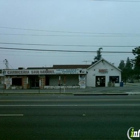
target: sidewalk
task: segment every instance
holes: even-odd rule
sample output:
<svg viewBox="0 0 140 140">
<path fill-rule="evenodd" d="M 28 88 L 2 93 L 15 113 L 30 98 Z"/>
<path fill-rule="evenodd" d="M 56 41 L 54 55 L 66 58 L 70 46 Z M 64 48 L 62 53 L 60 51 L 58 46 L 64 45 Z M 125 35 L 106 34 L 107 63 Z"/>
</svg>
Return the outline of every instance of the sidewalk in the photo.
<svg viewBox="0 0 140 140">
<path fill-rule="evenodd" d="M 47 95 L 51 94 L 49 95 L 53 94 L 52 95 L 56 94 L 61 95 L 140 95 L 140 91 L 136 90 L 135 91 L 131 90 L 125 90 L 124 88 L 124 90 L 121 88 L 114 88 L 114 90 L 108 90 L 110 89 L 103 90 L 99 89 L 101 90 L 88 89 L 90 90 L 85 89 L 87 90 L 68 90 L 65 92 L 63 91 L 59 92 L 61 91 L 51 90 L 52 91 L 48 90 L 50 91 L 44 90 L 27 90 L 29 91 L 25 90 L 3 90 L 5 91 L 0 90 L 0 95 L 25 95 L 23 94 L 28 95 L 45 95 L 49 94 Z"/>
<path fill-rule="evenodd" d="M 138 83 L 127 83 L 125 84 L 124 82 L 124 86 L 140 86 L 140 82 Z"/>
<path fill-rule="evenodd" d="M 115 95 L 132 94 L 140 94 L 140 83 L 126 83 L 126 86 L 125 83 L 123 87 L 98 87 L 82 89 L 64 89 L 66 90 L 62 89 L 61 90 L 59 89 L 31 89 L 23 90 L 25 89 L 17 90 L 18 89 L 12 90 L 8 90 L 0 89 L 0 93 L 1 95 L 8 94 L 20 94 L 18 95 L 23 94 L 56 94 L 73 95 L 78 94 L 85 95 L 83 94 L 88 95 L 110 95 L 114 94 Z"/>
</svg>

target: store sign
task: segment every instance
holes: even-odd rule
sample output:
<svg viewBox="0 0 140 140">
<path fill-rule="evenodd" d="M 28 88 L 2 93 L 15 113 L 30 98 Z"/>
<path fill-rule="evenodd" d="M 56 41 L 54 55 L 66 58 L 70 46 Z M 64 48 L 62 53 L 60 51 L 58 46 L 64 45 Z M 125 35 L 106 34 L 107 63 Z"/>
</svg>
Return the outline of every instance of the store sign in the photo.
<svg viewBox="0 0 140 140">
<path fill-rule="evenodd" d="M 108 69 L 99 69 L 99 73 L 108 73 Z"/>
<path fill-rule="evenodd" d="M 76 69 L 56 69 L 55 73 L 56 72 L 58 74 L 76 74 Z"/>
<path fill-rule="evenodd" d="M 85 74 L 86 72 L 86 70 L 72 69 L 56 69 L 55 72 L 57 74 Z"/>
<path fill-rule="evenodd" d="M 59 74 L 86 74 L 86 69 L 38 69 L 34 70 L 4 70 L 3 73 L 5 75 L 44 75 Z"/>
<path fill-rule="evenodd" d="M 41 69 L 43 70 L 4 70 L 3 74 L 4 72 L 4 75 L 39 75 L 50 74 L 54 74 L 54 70 L 53 69 L 47 70 Z"/>
<path fill-rule="evenodd" d="M 88 70 L 84 69 L 55 69 L 54 72 L 56 74 L 86 74 L 86 71 Z"/>
</svg>

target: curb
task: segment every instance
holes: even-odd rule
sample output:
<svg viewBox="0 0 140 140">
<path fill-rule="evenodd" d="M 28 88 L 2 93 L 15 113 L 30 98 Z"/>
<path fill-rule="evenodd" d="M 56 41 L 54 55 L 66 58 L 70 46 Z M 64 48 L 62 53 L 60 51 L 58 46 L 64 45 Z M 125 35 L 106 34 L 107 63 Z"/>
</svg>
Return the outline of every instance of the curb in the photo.
<svg viewBox="0 0 140 140">
<path fill-rule="evenodd" d="M 126 92 L 127 94 L 132 95 L 140 95 L 140 92 Z"/>
<path fill-rule="evenodd" d="M 90 94 L 86 93 L 88 94 L 84 93 L 86 94 L 72 94 L 75 96 L 114 96 L 118 95 L 121 96 L 119 95 L 125 96 L 130 94 L 127 93 L 114 93 L 110 94 L 112 93 L 103 94 L 99 93 L 100 94 Z"/>
<path fill-rule="evenodd" d="M 9 95 L 14 95 L 12 96 L 17 95 L 21 96 L 20 95 L 22 96 L 23 95 L 34 95 L 32 96 L 36 95 L 40 96 L 41 95 L 73 95 L 73 93 L 0 93 L 0 96 L 6 96 L 4 95 L 8 96 Z"/>
</svg>

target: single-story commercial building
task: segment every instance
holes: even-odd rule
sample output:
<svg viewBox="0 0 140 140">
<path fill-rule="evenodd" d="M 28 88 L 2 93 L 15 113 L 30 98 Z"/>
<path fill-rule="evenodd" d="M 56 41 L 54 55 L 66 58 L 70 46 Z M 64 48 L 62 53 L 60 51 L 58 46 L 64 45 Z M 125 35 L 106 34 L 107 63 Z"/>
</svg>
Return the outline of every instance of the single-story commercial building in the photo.
<svg viewBox="0 0 140 140">
<path fill-rule="evenodd" d="M 86 86 L 89 87 L 99 87 L 116 86 L 120 86 L 121 78 L 121 70 L 113 65 L 113 64 L 110 63 L 104 59 L 101 59 L 101 60 L 93 64 L 89 67 L 87 68 L 88 74 L 86 76 Z"/>
<path fill-rule="evenodd" d="M 116 67 L 104 59 L 100 59 L 102 60 L 92 63 L 94 64 L 88 65 L 53 65 L 53 67 L 30 67 L 26 69 L 22 68 L 16 69 L 3 69 L 5 89 L 25 89 L 38 88 L 42 89 L 63 88 L 76 88 L 97 87 L 118 86 L 121 80 L 121 70 Z"/>
</svg>

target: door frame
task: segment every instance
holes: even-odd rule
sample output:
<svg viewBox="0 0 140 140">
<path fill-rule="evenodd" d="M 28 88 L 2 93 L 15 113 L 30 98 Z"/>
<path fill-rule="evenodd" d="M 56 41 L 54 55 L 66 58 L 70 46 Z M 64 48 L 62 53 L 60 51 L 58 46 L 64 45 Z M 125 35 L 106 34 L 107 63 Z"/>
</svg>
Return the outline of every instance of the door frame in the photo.
<svg viewBox="0 0 140 140">
<path fill-rule="evenodd" d="M 98 87 L 105 87 L 106 85 L 106 76 L 96 76 L 95 79 L 95 86 Z"/>
</svg>

